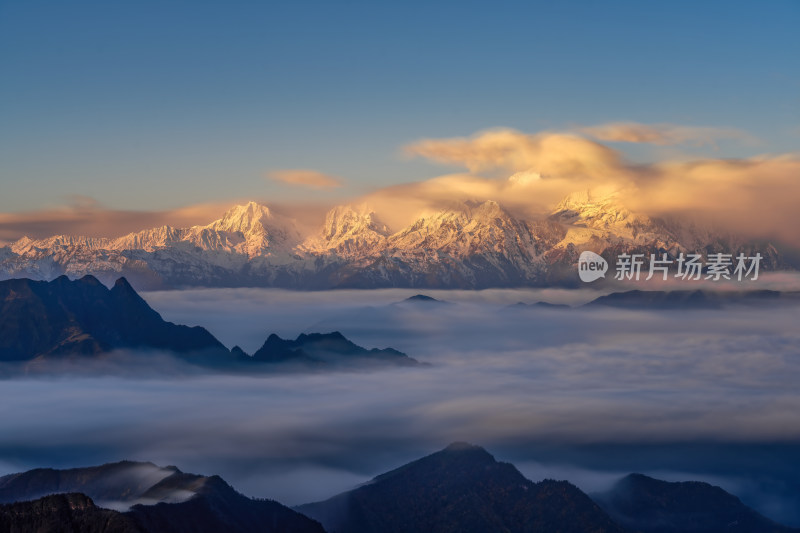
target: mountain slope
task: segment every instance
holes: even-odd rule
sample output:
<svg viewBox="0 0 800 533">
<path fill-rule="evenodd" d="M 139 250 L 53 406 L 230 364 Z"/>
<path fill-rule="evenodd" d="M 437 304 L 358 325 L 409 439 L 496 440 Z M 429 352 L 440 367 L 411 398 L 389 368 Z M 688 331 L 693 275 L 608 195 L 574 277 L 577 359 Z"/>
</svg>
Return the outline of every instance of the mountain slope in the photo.
<svg viewBox="0 0 800 533">
<path fill-rule="evenodd" d="M 322 502 L 303 505 L 297 509 L 321 522 L 329 533 L 384 533 L 416 531 L 478 533 L 489 531 L 521 532 L 622 532 L 608 516 L 581 491 L 567 482 L 546 481 L 534 483 L 524 478 L 512 465 L 498 462 L 482 448 L 461 443 L 456 443 L 441 451 L 377 477 L 365 485 Z"/>
<path fill-rule="evenodd" d="M 76 355 L 92 355 L 110 351 L 117 348 L 141 348 L 166 350 L 189 357 L 205 355 L 223 356 L 228 350 L 203 328 L 183 326 L 164 321 L 133 289 L 123 277 L 118 280 L 110 290 L 91 275 L 74 281 L 62 276 L 50 282 L 17 279 L 0 282 L 0 361 L 24 361 L 39 357 L 60 357 Z"/>
<path fill-rule="evenodd" d="M 780 525 L 762 516 L 742 503 L 739 499 L 720 488 L 701 482 L 669 482 L 658 480 L 639 474 L 631 474 L 621 480 L 608 492 L 593 497 L 618 523 L 628 528 L 646 533 L 731 533 L 736 532 L 759 533 L 788 533 L 795 530 Z"/>
<path fill-rule="evenodd" d="M 73 533 L 142 533 L 146 532 L 133 518 L 112 510 L 98 508 L 91 499 L 82 494 L 71 493 L 47 496 L 36 500 L 10 504 L 0 505 L 0 532 Z"/>
<path fill-rule="evenodd" d="M 104 522 L 120 525 L 118 529 L 109 528 L 95 531 L 136 531 L 181 533 L 186 532 L 209 533 L 223 531 L 234 533 L 269 532 L 322 533 L 323 529 L 318 523 L 274 501 L 250 499 L 240 494 L 217 476 L 209 477 L 184 473 L 174 467 L 161 468 L 152 464 L 125 461 L 93 467 L 64 470 L 41 469 L 0 477 L 0 502 L 19 502 L 57 493 L 82 493 L 56 497 L 46 497 L 38 502 L 18 503 L 11 507 L 0 507 L 0 522 L 5 509 L 12 508 L 8 523 L 18 526 L 37 520 L 49 522 L 63 520 L 71 514 L 78 516 L 73 521 L 82 520 L 75 510 L 85 510 L 93 527 Z M 96 508 L 92 500 L 101 505 L 118 509 L 121 513 Z M 54 529 L 50 531 L 84 531 L 83 529 Z"/>
</svg>

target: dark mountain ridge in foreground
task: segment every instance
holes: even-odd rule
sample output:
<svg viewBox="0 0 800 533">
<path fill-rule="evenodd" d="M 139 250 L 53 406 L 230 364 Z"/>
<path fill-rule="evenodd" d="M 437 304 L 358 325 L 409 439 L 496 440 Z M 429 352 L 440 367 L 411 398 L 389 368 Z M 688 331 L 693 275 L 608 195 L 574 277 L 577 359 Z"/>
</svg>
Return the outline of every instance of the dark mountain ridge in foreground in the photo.
<svg viewBox="0 0 800 533">
<path fill-rule="evenodd" d="M 498 462 L 482 448 L 462 443 L 455 443 L 443 450 L 376 477 L 370 483 L 322 502 L 299 506 L 297 510 L 322 522 L 329 533 L 385 533 L 417 531 L 479 533 L 490 531 L 525 532 L 623 532 L 592 500 L 576 487 L 567 482 L 546 480 L 539 483 L 530 482 L 511 464 Z"/>
<path fill-rule="evenodd" d="M 220 477 L 183 473 L 177 467 L 127 461 L 92 467 L 61 470 L 41 468 L 0 477 L 0 532 L 33 531 L 48 533 L 82 531 L 112 533 L 266 532 L 319 533 L 325 530 L 329 533 L 408 532 L 450 533 L 521 532 L 590 533 L 612 532 L 647 533 L 783 533 L 798 532 L 768 520 L 719 487 L 699 482 L 670 483 L 635 474 L 627 475 L 608 491 L 591 498 L 568 481 L 529 481 L 510 463 L 499 462 L 481 447 L 456 442 L 447 448 L 378 476 L 362 486 L 320 502 L 298 506 L 294 511 L 274 501 L 250 499 L 238 493 Z"/>
<path fill-rule="evenodd" d="M 112 510 L 100 508 L 86 495 L 78 493 L 67 493 L 46 496 L 33 501 L 27 501 L 9 504 L 0 504 L 0 533 L 21 533 L 25 532 L 48 533 L 148 533 L 131 517 Z"/>
<path fill-rule="evenodd" d="M 318 523 L 274 501 L 250 499 L 237 492 L 218 476 L 209 477 L 184 473 L 175 467 L 160 468 L 152 464 L 124 461 L 93 467 L 63 470 L 41 469 L 0 477 L 0 502 L 19 502 L 0 506 L 0 526 L 5 522 L 11 531 L 127 531 L 187 533 L 191 532 L 204 533 L 226 532 L 235 533 L 276 532 L 320 533 L 324 530 Z M 99 508 L 104 505 L 124 509 L 120 511 Z M 51 495 L 63 493 L 60 498 Z M 42 524 L 51 526 L 39 529 Z M 75 524 L 71 530 L 67 524 Z"/>
<path fill-rule="evenodd" d="M 627 528 L 644 533 L 670 533 L 674 532 L 697 533 L 732 533 L 736 532 L 759 533 L 786 533 L 797 530 L 785 527 L 770 520 L 743 504 L 738 498 L 719 487 L 698 481 L 670 482 L 654 479 L 641 474 L 630 474 L 619 481 L 608 491 L 592 497 L 617 522 Z"/>
</svg>

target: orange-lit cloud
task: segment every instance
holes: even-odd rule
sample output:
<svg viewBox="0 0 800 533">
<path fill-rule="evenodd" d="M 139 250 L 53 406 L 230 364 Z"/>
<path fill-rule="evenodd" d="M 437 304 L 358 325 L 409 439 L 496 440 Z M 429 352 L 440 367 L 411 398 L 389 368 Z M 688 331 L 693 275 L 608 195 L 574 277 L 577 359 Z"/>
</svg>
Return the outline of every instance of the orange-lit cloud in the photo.
<svg viewBox="0 0 800 533">
<path fill-rule="evenodd" d="M 600 141 L 611 142 L 644 143 L 659 145 L 673 145 L 688 144 L 697 146 L 706 145 L 714 145 L 716 141 L 726 139 L 753 142 L 753 137 L 739 130 L 731 128 L 722 128 L 674 125 L 675 124 L 657 124 L 649 125 L 632 122 L 617 122 L 581 128 L 580 132 Z"/>
<path fill-rule="evenodd" d="M 665 161 L 648 164 L 632 164 L 619 151 L 576 134 L 549 133 L 527 134 L 506 128 L 475 133 L 472 137 L 421 140 L 406 147 L 406 152 L 440 163 L 465 167 L 465 172 L 449 174 L 418 182 L 385 187 L 349 201 L 354 204 L 365 204 L 396 232 L 420 217 L 468 200 L 496 200 L 518 215 L 532 218 L 546 216 L 562 198 L 573 192 L 589 190 L 598 195 L 614 192 L 625 206 L 634 211 L 653 216 L 676 216 L 698 220 L 705 219 L 744 238 L 777 239 L 800 246 L 800 210 L 795 206 L 800 194 L 800 157 L 793 154 L 735 159 L 701 158 L 691 161 Z M 165 224 L 181 227 L 208 223 L 218 218 L 233 202 L 197 205 L 169 211 L 153 212 L 122 211 L 105 209 L 89 198 L 74 198 L 72 206 L 19 214 L 0 214 L 0 240 L 11 241 L 23 236 L 44 237 L 55 234 L 113 236 Z M 270 207 L 300 221 L 309 232 L 316 231 L 322 223 L 327 204 L 279 204 L 267 200 Z M 285 181 L 309 186 L 330 184 L 331 177 L 311 171 L 280 171 Z"/>
<path fill-rule="evenodd" d="M 266 176 L 270 179 L 292 185 L 300 186 L 315 189 L 328 189 L 342 186 L 342 181 L 339 177 L 308 169 L 287 169 L 283 170 L 273 170 Z"/>
<path fill-rule="evenodd" d="M 800 245 L 800 213 L 795 204 L 800 195 L 800 157 L 794 154 L 736 159 L 703 158 L 692 161 L 631 164 L 616 150 L 579 136 L 554 133 L 528 134 L 508 129 L 482 131 L 470 137 L 421 140 L 406 147 L 407 153 L 425 157 L 435 162 L 466 167 L 471 173 L 445 176 L 422 182 L 375 192 L 370 199 L 376 205 L 384 194 L 397 206 L 403 206 L 401 198 L 415 198 L 414 206 L 425 200 L 430 208 L 470 197 L 478 200 L 493 199 L 524 213 L 544 213 L 569 192 L 589 189 L 599 195 L 614 191 L 627 208 L 653 216 L 672 215 L 706 220 L 748 238 L 774 238 Z M 637 131 L 641 142 L 661 142 L 720 137 L 725 130 L 672 127 L 660 129 L 642 126 Z"/>
<path fill-rule="evenodd" d="M 439 139 L 425 139 L 406 146 L 404 151 L 410 155 L 423 157 L 439 163 L 462 166 L 473 172 L 480 172 L 500 169 L 516 172 L 534 169 L 543 176 L 564 178 L 593 176 L 598 179 L 608 176 L 610 172 L 617 172 L 622 165 L 620 155 L 610 148 L 576 135 L 555 133 L 526 134 L 512 129 L 494 129 L 480 132 L 470 137 Z"/>
</svg>

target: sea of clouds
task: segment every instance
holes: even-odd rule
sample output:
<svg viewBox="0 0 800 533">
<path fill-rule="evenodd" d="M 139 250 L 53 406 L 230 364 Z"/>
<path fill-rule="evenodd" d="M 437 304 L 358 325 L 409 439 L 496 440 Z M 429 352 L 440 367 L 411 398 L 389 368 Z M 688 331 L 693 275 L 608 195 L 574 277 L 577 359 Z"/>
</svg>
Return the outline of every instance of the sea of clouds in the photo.
<svg viewBox="0 0 800 533">
<path fill-rule="evenodd" d="M 176 465 L 185 471 L 220 475 L 245 494 L 296 504 L 322 499 L 366 481 L 377 474 L 461 440 L 484 446 L 500 460 L 514 462 L 529 479 L 567 478 L 588 491 L 602 490 L 632 470 L 674 480 L 701 479 L 721 485 L 774 519 L 800 524 L 800 336 L 796 326 L 797 306 L 696 311 L 636 311 L 576 307 L 602 292 L 557 290 L 425 291 L 449 304 L 400 303 L 415 290 L 299 292 L 264 289 L 201 289 L 142 294 L 166 320 L 206 327 L 229 348 L 236 344 L 252 354 L 271 333 L 293 338 L 303 332 L 337 330 L 365 348 L 392 346 L 432 366 L 360 372 L 246 375 L 208 374 L 189 370 L 159 354 L 121 353 L 127 365 L 78 374 L 8 377 L 0 381 L 0 474 L 41 466 L 72 467 L 128 459 Z M 570 308 L 509 307 L 516 302 L 544 301 L 574 305 Z M 123 372 L 132 362 L 140 367 L 137 371 Z"/>
</svg>

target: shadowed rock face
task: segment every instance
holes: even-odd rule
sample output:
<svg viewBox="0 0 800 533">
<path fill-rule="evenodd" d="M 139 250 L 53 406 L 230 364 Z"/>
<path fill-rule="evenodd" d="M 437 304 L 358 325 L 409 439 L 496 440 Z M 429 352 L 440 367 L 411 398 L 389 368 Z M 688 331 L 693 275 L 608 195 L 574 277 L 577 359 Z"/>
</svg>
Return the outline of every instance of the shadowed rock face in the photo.
<svg viewBox="0 0 800 533">
<path fill-rule="evenodd" d="M 0 505 L 0 531 L 7 532 L 68 533 L 76 532 L 89 533 L 147 533 L 132 518 L 118 512 L 96 507 L 90 498 L 82 494 L 69 493 L 47 496 L 37 500 L 4 505 Z"/>
<path fill-rule="evenodd" d="M 488 531 L 529 532 L 619 532 L 623 531 L 587 496 L 568 482 L 545 481 L 534 483 L 526 479 L 510 464 L 498 462 L 482 448 L 456 442 L 446 449 L 377 477 L 370 483 L 322 502 L 303 505 L 298 510 L 321 521 L 330 533 L 356 533 L 421 531 L 482 533 Z"/>
<path fill-rule="evenodd" d="M 0 500 L 17 503 L 0 506 L 0 523 L 19 525 L 62 522 L 66 524 L 75 523 L 81 526 L 74 529 L 46 529 L 42 531 L 87 531 L 188 532 L 279 532 L 320 533 L 324 530 L 318 523 L 274 501 L 250 499 L 238 493 L 217 475 L 209 477 L 184 473 L 174 467 L 160 468 L 153 464 L 124 461 L 100 466 L 65 470 L 41 469 L 0 477 Z M 94 502 L 120 509 L 115 511 L 97 508 Z M 21 502 L 52 493 L 68 493 L 57 496 L 45 496 L 38 500 Z M 13 531 L 38 530 L 21 528 Z"/>
<path fill-rule="evenodd" d="M 133 289 L 124 278 L 120 278 L 110 290 L 91 275 L 74 281 L 62 276 L 50 282 L 17 279 L 0 282 L 0 361 L 25 361 L 40 357 L 64 357 L 80 355 L 93 355 L 119 348 L 138 348 L 166 350 L 183 355 L 202 354 L 226 355 L 229 351 L 204 328 L 183 326 L 164 321 Z"/>
<path fill-rule="evenodd" d="M 786 533 L 794 530 L 775 523 L 743 504 L 739 499 L 720 488 L 703 482 L 668 482 L 655 479 L 639 474 L 630 474 L 618 482 L 610 491 L 595 495 L 594 499 L 619 523 L 628 528 L 645 533 L 724 533 L 737 532 L 760 533 Z"/>
</svg>

